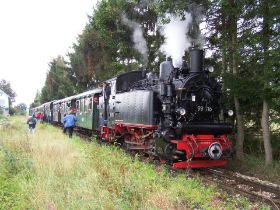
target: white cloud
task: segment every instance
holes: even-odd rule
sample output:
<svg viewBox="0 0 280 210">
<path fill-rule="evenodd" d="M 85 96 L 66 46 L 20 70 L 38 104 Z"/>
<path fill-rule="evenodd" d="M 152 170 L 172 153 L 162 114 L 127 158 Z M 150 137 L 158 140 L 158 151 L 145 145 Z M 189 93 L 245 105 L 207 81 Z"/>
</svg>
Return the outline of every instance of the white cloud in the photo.
<svg viewBox="0 0 280 210">
<path fill-rule="evenodd" d="M 33 100 L 37 90 L 40 90 L 44 84 L 49 62 L 58 55 L 65 55 L 88 21 L 87 15 L 92 15 L 93 7 L 96 3 L 96 0 L 47 0 L 43 1 L 33 0 L 9 0 L 9 1 L 0 1 L 0 79 L 5 79 L 11 82 L 12 87 L 17 94 L 16 103 L 25 102 L 28 106 Z"/>
</svg>

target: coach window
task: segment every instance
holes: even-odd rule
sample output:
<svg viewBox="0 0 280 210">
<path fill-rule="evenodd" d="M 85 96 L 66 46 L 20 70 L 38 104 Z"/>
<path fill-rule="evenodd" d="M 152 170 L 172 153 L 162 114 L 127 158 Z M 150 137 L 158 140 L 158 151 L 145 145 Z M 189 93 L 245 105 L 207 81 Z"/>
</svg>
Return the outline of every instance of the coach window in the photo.
<svg viewBox="0 0 280 210">
<path fill-rule="evenodd" d="M 76 102 L 76 108 L 79 113 L 80 111 L 80 101 L 78 99 Z"/>
<path fill-rule="evenodd" d="M 89 97 L 91 98 L 88 98 L 89 106 L 88 107 L 88 111 L 91 112 L 92 111 L 93 103 L 93 97 Z"/>
<path fill-rule="evenodd" d="M 116 80 L 113 80 L 111 83 L 111 94 L 114 95 L 116 94 Z"/>
<path fill-rule="evenodd" d="M 87 99 L 83 98 L 83 112 L 86 112 L 87 111 L 86 106 L 86 100 Z"/>
<path fill-rule="evenodd" d="M 81 112 L 84 112 L 84 99 L 82 97 L 81 102 L 81 109 L 80 107 Z"/>
<path fill-rule="evenodd" d="M 99 103 L 99 95 L 97 94 L 95 94 L 93 100 L 94 104 L 98 105 Z"/>
<path fill-rule="evenodd" d="M 89 103 L 88 98 L 85 97 L 84 100 L 84 112 L 86 112 L 87 114 L 88 110 L 88 105 Z"/>
<path fill-rule="evenodd" d="M 64 112 L 64 103 L 62 103 L 61 106 L 61 112 Z"/>
<path fill-rule="evenodd" d="M 65 102 L 64 105 L 64 112 L 68 112 L 67 106 L 67 102 Z"/>
<path fill-rule="evenodd" d="M 80 112 L 81 112 L 85 111 L 83 110 L 84 106 L 83 108 L 84 105 L 82 97 L 80 100 Z"/>
<path fill-rule="evenodd" d="M 71 104 L 70 100 L 68 103 L 67 101 L 66 108 L 67 112 L 71 111 L 70 110 Z"/>
<path fill-rule="evenodd" d="M 71 101 L 68 101 L 67 104 L 66 108 L 67 110 L 68 113 L 71 107 Z"/>
</svg>

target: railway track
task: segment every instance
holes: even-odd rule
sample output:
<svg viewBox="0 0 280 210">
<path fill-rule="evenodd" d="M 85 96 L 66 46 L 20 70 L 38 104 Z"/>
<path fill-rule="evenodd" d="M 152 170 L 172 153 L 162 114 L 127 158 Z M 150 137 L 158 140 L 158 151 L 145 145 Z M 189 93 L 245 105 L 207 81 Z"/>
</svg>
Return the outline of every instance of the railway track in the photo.
<svg viewBox="0 0 280 210">
<path fill-rule="evenodd" d="M 275 184 L 260 180 L 254 177 L 247 176 L 237 173 L 225 170 L 219 169 L 212 169 L 208 168 L 206 169 L 201 169 L 197 172 L 202 176 L 202 178 L 214 183 L 224 190 L 231 193 L 238 193 L 242 194 L 246 197 L 253 201 L 261 201 L 269 205 L 273 209 L 280 210 L 280 186 Z"/>
</svg>

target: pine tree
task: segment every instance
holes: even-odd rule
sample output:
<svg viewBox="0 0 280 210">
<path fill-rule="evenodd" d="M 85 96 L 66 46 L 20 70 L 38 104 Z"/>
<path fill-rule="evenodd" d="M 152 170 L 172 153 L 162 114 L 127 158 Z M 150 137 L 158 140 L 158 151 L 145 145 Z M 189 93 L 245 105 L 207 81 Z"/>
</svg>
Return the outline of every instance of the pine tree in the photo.
<svg viewBox="0 0 280 210">
<path fill-rule="evenodd" d="M 65 59 L 61 56 L 56 57 L 58 58 L 52 60 L 49 64 L 49 68 L 50 68 L 47 74 L 47 76 L 44 87 L 42 89 L 41 96 L 41 100 L 40 98 L 41 103 L 47 102 L 53 100 L 60 99 L 74 94 L 74 90 L 75 88 L 73 83 L 69 74 L 69 68 L 64 60 Z"/>
</svg>

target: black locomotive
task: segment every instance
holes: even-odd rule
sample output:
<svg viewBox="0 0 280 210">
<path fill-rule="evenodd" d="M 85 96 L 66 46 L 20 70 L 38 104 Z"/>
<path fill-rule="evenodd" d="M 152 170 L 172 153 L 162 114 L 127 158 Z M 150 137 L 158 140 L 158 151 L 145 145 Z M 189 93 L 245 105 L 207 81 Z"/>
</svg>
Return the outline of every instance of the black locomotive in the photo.
<svg viewBox="0 0 280 210">
<path fill-rule="evenodd" d="M 64 113 L 75 110 L 78 120 L 77 126 L 91 131 L 98 131 L 99 138 L 104 142 L 113 142 L 117 141 L 128 150 L 134 150 L 155 156 L 177 168 L 193 168 L 223 166 L 227 164 L 226 158 L 233 146 L 227 136 L 232 130 L 232 125 L 225 122 L 225 115 L 222 100 L 221 84 L 214 78 L 204 66 L 204 51 L 193 48 L 190 52 L 190 66 L 185 65 L 181 68 L 174 68 L 170 59 L 161 63 L 159 75 L 142 71 L 132 71 L 118 76 L 104 82 L 103 87 L 63 99 L 47 103 L 35 109 L 48 114 L 53 122 L 61 123 Z"/>
<path fill-rule="evenodd" d="M 155 155 L 172 164 L 175 168 L 223 166 L 228 162 L 224 158 L 230 151 L 232 144 L 227 136 L 232 130 L 232 126 L 225 122 L 225 116 L 222 102 L 221 85 L 214 77 L 210 77 L 208 69 L 204 69 L 204 51 L 197 49 L 190 50 L 190 67 L 184 65 L 182 69 L 174 68 L 171 61 L 166 61 L 161 63 L 159 76 L 149 73 L 147 74 L 142 71 L 129 72 L 107 81 L 110 85 L 105 87 L 103 96 L 101 96 L 99 104 L 100 118 L 103 123 L 100 135 L 103 141 L 115 141 L 117 138 L 124 146 L 130 150 L 138 150 Z M 105 90 L 110 87 L 110 91 Z M 104 96 L 109 100 L 104 100 Z"/>
</svg>

